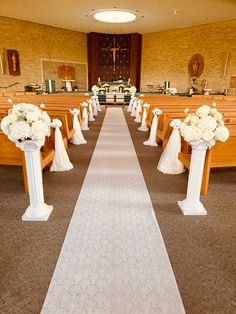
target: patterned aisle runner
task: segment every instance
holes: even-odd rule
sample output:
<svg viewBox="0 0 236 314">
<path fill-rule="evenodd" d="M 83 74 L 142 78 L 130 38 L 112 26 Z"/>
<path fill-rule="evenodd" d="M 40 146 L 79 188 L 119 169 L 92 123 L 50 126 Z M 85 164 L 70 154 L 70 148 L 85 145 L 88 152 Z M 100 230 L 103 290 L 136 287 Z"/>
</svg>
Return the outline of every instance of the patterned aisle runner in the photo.
<svg viewBox="0 0 236 314">
<path fill-rule="evenodd" d="M 60 313 L 67 314 L 88 314 L 127 314 L 160 314 L 164 313 L 173 314 L 180 314 L 185 312 L 159 227 L 155 219 L 153 208 L 124 116 L 121 108 L 112 108 L 107 110 L 105 118 L 93 156 L 62 248 L 44 304 L 42 314 Z"/>
</svg>

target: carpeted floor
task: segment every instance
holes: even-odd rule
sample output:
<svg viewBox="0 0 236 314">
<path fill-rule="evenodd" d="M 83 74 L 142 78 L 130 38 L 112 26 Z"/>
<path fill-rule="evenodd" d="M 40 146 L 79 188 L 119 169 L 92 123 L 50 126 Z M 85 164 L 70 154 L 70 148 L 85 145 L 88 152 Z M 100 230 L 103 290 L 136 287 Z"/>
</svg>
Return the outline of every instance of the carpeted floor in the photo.
<svg viewBox="0 0 236 314">
<path fill-rule="evenodd" d="M 159 228 L 157 224 L 149 194 L 138 161 L 128 128 L 121 108 L 109 108 L 107 112 L 91 162 L 75 208 L 47 295 L 41 314 L 88 313 L 116 314 L 169 313 L 185 313 L 176 282 Z"/>
<path fill-rule="evenodd" d="M 235 293 L 236 271 L 235 267 L 236 263 L 236 225 L 236 169 L 219 169 L 212 172 L 209 194 L 202 199 L 209 215 L 205 217 L 184 217 L 180 212 L 176 203 L 185 197 L 187 178 L 187 173 L 175 176 L 163 175 L 156 170 L 157 162 L 161 153 L 161 148 L 146 147 L 141 143 L 148 138 L 147 134 L 137 131 L 138 125 L 126 114 L 127 121 L 143 173 L 163 236 L 187 314 L 232 314 L 236 312 Z M 70 145 L 68 152 L 73 163 L 77 167 L 68 173 L 53 173 L 45 172 L 44 177 L 45 195 L 46 203 L 54 205 L 54 211 L 47 223 L 35 223 L 21 222 L 21 217 L 28 204 L 28 196 L 23 193 L 23 182 L 20 169 L 16 167 L 6 167 L 0 166 L 0 197 L 1 201 L 0 212 L 0 313 L 23 314 L 40 312 L 70 220 L 80 190 L 91 158 L 104 116 L 104 110 L 91 125 L 91 131 L 85 132 L 85 136 L 88 141 L 88 145 L 76 146 Z"/>
<path fill-rule="evenodd" d="M 105 110 L 103 110 L 96 119 L 96 121 L 91 123 L 91 130 L 84 132 L 84 136 L 89 143 L 85 145 L 69 145 L 68 153 L 71 161 L 74 165 L 74 169 L 67 172 L 52 172 L 46 171 L 43 176 L 44 182 L 45 200 L 47 204 L 53 204 L 54 208 L 52 214 L 47 222 L 22 222 L 21 218 L 28 204 L 28 195 L 23 192 L 23 181 L 20 167 L 8 167 L 0 166 L 0 197 L 1 201 L 0 212 L 0 314 L 15 314 L 40 313 L 48 288 L 74 208 L 90 162 L 105 114 Z"/>
<path fill-rule="evenodd" d="M 143 173 L 168 252 L 187 314 L 230 314 L 236 313 L 236 219 L 236 169 L 219 169 L 211 171 L 209 194 L 201 199 L 208 212 L 207 216 L 184 217 L 177 205 L 177 201 L 185 198 L 187 183 L 187 172 L 179 175 L 165 175 L 156 170 L 158 161 L 162 152 L 160 147 L 143 146 L 143 142 L 148 139 L 148 133 L 137 131 L 138 125 L 128 113 L 124 111 Z"/>
</svg>

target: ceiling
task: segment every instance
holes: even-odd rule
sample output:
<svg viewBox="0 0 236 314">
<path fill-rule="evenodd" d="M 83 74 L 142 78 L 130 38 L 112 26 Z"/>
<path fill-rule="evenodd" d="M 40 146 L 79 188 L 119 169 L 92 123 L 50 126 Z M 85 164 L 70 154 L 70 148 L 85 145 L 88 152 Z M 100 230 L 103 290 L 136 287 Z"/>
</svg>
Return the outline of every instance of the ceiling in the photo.
<svg viewBox="0 0 236 314">
<path fill-rule="evenodd" d="M 236 0 L 118 0 L 59 0 L 42 0 L 38 1 L 26 0 L 0 0 L 0 15 L 63 28 L 87 33 L 92 32 L 115 33 L 131 33 L 135 32 L 142 33 L 151 33 L 170 29 L 181 28 L 196 25 L 210 23 L 218 21 L 236 19 Z M 115 8 L 138 11 L 139 17 L 135 22 L 123 24 L 109 24 L 95 21 L 90 15 L 96 10 Z"/>
</svg>

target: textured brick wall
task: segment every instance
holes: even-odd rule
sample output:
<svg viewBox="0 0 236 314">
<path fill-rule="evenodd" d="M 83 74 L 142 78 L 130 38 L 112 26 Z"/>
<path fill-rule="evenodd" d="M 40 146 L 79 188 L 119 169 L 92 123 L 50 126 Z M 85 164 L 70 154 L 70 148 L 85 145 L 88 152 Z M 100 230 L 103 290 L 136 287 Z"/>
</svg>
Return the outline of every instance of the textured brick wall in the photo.
<svg viewBox="0 0 236 314">
<path fill-rule="evenodd" d="M 199 52 L 204 57 L 205 65 L 204 71 L 198 80 L 199 84 L 202 79 L 206 79 L 214 92 L 223 91 L 224 88 L 228 88 L 231 75 L 236 77 L 236 20 L 228 21 L 199 26 L 147 34 L 143 34 L 142 53 L 141 76 L 141 90 L 147 91 L 147 84 L 156 84 L 161 83 L 165 80 L 171 81 L 171 87 L 177 87 L 178 91 L 185 92 L 188 90 L 188 63 L 192 55 Z M 229 49 L 230 55 L 225 79 L 222 77 L 224 70 L 227 53 Z M 235 90 L 231 90 L 231 93 L 235 93 Z"/>
<path fill-rule="evenodd" d="M 32 82 L 42 82 L 41 65 L 41 59 L 51 59 L 81 62 L 87 62 L 87 38 L 86 34 L 49 26 L 2 17 L 0 17 L 0 48 L 13 49 L 18 50 L 20 59 L 21 75 L 19 76 L 13 76 L 6 74 L 0 74 L 0 86 L 6 86 L 18 81 L 20 83 L 9 90 L 23 90 L 24 86 Z M 84 77 L 87 73 L 82 73 Z M 0 91 L 4 91 L 4 89 L 0 89 Z"/>
</svg>

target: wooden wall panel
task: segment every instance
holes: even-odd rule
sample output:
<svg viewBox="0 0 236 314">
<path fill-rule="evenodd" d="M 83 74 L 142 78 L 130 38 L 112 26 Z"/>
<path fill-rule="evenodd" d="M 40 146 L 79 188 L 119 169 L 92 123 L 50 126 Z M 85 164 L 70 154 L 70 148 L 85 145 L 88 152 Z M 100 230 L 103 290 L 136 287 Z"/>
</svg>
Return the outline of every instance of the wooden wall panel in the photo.
<svg viewBox="0 0 236 314">
<path fill-rule="evenodd" d="M 99 57 L 98 38 L 99 34 L 97 33 L 90 33 L 87 35 L 88 49 L 88 76 L 89 90 L 91 89 L 92 85 L 96 84 L 99 76 L 98 74 L 99 68 L 98 69 L 99 63 Z"/>
<path fill-rule="evenodd" d="M 132 61 L 130 67 L 130 78 L 131 84 L 136 86 L 138 91 L 140 90 L 140 78 L 141 58 L 141 51 L 142 39 L 142 35 L 141 35 L 137 33 L 133 33 L 135 34 L 131 34 L 131 43 L 130 54 L 130 58 Z"/>
</svg>

